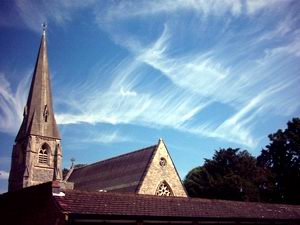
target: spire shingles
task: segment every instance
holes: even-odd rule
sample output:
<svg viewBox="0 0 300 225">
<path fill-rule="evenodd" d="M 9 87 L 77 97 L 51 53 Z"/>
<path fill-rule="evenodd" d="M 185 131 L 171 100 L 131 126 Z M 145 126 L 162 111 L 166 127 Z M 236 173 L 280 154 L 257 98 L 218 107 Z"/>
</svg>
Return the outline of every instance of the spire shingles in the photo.
<svg viewBox="0 0 300 225">
<path fill-rule="evenodd" d="M 16 142 L 17 141 L 26 137 L 30 135 L 36 135 L 59 139 L 60 139 L 59 131 L 55 120 L 52 102 L 51 85 L 49 76 L 48 61 L 46 42 L 46 34 L 44 29 L 43 33 L 36 63 L 29 93 L 27 103 L 24 109 L 24 115 L 21 127 L 16 138 Z"/>
</svg>

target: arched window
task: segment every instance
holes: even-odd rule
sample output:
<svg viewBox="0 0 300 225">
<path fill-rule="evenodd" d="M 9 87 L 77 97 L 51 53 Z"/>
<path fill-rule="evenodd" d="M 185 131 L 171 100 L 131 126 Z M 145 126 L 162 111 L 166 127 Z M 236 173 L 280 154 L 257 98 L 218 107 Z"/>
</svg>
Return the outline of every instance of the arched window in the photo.
<svg viewBox="0 0 300 225">
<path fill-rule="evenodd" d="M 41 147 L 41 149 L 39 151 L 39 163 L 46 164 L 48 163 L 48 160 L 49 156 L 48 156 L 50 148 L 45 142 Z"/>
<path fill-rule="evenodd" d="M 158 186 L 156 191 L 156 195 L 161 196 L 172 196 L 174 195 L 171 188 L 170 187 L 166 181 L 161 182 Z"/>
</svg>

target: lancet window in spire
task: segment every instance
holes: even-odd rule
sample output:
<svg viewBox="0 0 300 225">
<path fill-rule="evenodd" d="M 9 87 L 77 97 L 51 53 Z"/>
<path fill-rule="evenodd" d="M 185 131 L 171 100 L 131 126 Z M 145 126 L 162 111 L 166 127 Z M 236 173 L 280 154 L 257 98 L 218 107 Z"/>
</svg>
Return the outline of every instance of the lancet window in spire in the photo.
<svg viewBox="0 0 300 225">
<path fill-rule="evenodd" d="M 43 118 L 44 116 L 44 121 L 47 122 L 48 115 L 49 111 L 48 113 L 48 108 L 46 104 L 44 107 Z"/>
</svg>

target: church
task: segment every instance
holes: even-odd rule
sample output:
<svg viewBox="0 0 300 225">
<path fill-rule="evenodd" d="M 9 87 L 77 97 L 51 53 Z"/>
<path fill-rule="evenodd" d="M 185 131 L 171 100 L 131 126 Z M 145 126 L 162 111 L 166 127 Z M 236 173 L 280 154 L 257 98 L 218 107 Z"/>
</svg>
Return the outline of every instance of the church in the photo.
<svg viewBox="0 0 300 225">
<path fill-rule="evenodd" d="M 160 139 L 158 144 L 123 155 L 88 165 L 81 168 L 71 168 L 64 180 L 62 176 L 62 156 L 61 139 L 58 127 L 55 118 L 52 100 L 46 41 L 46 31 L 44 30 L 42 36 L 41 42 L 30 88 L 26 106 L 24 107 L 23 120 L 15 141 L 12 154 L 11 169 L 9 179 L 9 191 L 14 191 L 23 188 L 51 181 L 59 181 L 69 186 L 71 185 L 75 190 L 90 191 L 108 191 L 155 195 L 178 196 L 187 197 L 186 193 L 177 172 L 174 164 L 162 139 Z"/>
<path fill-rule="evenodd" d="M 26 105 L 23 114 L 23 120 L 13 147 L 8 192 L 0 195 L 1 224 L 141 224 L 266 224 L 300 224 L 300 206 L 201 199 L 193 199 L 188 197 L 166 145 L 161 138 L 153 145 L 125 154 L 76 168 L 73 164 L 68 173 L 63 178 L 62 171 L 62 163 L 63 151 L 61 145 L 61 138 L 56 121 L 53 107 L 46 41 L 46 32 L 44 28 L 43 32 Z"/>
</svg>

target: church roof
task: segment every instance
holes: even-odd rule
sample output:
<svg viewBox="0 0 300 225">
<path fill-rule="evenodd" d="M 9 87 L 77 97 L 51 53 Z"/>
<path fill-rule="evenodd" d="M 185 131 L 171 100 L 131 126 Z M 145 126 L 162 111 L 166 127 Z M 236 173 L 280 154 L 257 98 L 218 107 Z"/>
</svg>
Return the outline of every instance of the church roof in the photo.
<svg viewBox="0 0 300 225">
<path fill-rule="evenodd" d="M 74 182 L 74 189 L 81 190 L 94 191 L 107 190 L 105 191 L 127 192 L 136 193 L 147 171 L 148 167 L 155 152 L 158 145 L 155 145 L 112 158 L 94 163 L 74 170 L 67 181 Z"/>
<path fill-rule="evenodd" d="M 19 131 L 16 138 L 16 141 L 25 137 L 29 135 L 38 135 L 60 139 L 60 135 L 54 116 L 52 101 L 51 87 L 49 75 L 48 60 L 46 42 L 46 35 L 44 30 L 43 33 L 38 54 L 29 93 L 26 105 L 24 109 L 23 120 Z"/>
</svg>

